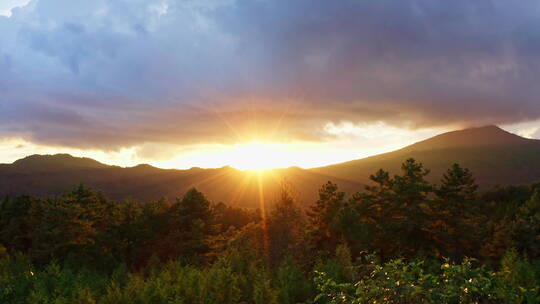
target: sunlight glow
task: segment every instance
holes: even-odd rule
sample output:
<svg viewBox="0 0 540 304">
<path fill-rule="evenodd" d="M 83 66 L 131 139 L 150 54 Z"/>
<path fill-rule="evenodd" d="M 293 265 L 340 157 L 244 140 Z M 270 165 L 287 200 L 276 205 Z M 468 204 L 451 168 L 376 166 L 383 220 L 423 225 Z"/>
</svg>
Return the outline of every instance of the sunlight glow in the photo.
<svg viewBox="0 0 540 304">
<path fill-rule="evenodd" d="M 526 138 L 533 139 L 540 139 L 540 119 L 532 121 L 528 121 L 515 124 L 505 125 L 500 126 L 506 130 L 510 132 Z"/>
<path fill-rule="evenodd" d="M 255 142 L 252 142 L 247 144 L 235 145 L 231 152 L 232 159 L 230 161 L 230 166 L 243 170 L 256 170 L 276 168 L 282 168 L 292 166 L 290 154 L 285 145 Z"/>
<path fill-rule="evenodd" d="M 381 123 L 369 124 L 355 124 L 348 122 L 335 124 L 328 123 L 323 130 L 326 135 L 325 140 L 315 141 L 297 141 L 275 142 L 265 141 L 263 135 L 254 136 L 238 133 L 238 140 L 236 144 L 201 144 L 183 145 L 171 143 L 157 143 L 149 142 L 134 146 L 122 148 L 118 150 L 106 151 L 95 149 L 79 149 L 63 147 L 46 146 L 30 142 L 20 138 L 0 138 L 0 163 L 8 163 L 32 154 L 45 154 L 68 153 L 74 156 L 83 156 L 92 158 L 106 164 L 125 166 L 132 166 L 143 163 L 166 169 L 188 169 L 192 167 L 213 168 L 228 166 L 241 170 L 261 170 L 297 166 L 303 168 L 313 168 L 365 157 L 398 149 L 407 145 L 440 133 L 446 130 L 434 129 L 410 130 L 392 127 Z"/>
</svg>

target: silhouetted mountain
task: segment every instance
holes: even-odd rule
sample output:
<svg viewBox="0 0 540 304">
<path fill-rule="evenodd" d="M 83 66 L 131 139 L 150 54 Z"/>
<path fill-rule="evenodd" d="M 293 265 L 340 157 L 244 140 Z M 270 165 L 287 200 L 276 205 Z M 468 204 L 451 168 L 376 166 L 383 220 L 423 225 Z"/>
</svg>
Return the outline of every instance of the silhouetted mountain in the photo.
<svg viewBox="0 0 540 304">
<path fill-rule="evenodd" d="M 363 189 L 363 184 L 369 183 L 369 176 L 381 168 L 398 174 L 402 161 L 411 157 L 423 162 L 432 172 L 429 177 L 433 181 L 439 181 L 442 175 L 454 162 L 471 169 L 481 186 L 486 186 L 528 183 L 540 179 L 540 140 L 526 139 L 507 132 L 495 126 L 483 127 L 445 133 L 393 152 L 324 167 L 307 170 L 296 167 L 271 170 L 263 174 L 249 171 L 242 171 L 229 167 L 210 169 L 193 168 L 188 170 L 166 170 L 144 164 L 128 168 L 109 166 L 88 158 L 77 158 L 67 154 L 49 155 L 33 155 L 9 164 L 0 165 L 0 195 L 11 195 L 28 194 L 38 196 L 55 196 L 81 183 L 102 190 L 111 198 L 120 199 L 131 197 L 140 200 L 158 199 L 164 197 L 171 199 L 180 196 L 191 187 L 196 187 L 212 200 L 245 207 L 259 207 L 261 196 L 267 203 L 275 200 L 280 182 L 285 179 L 293 185 L 304 204 L 312 204 L 317 198 L 318 189 L 330 179 L 338 184 L 342 190 L 350 194 Z"/>
<path fill-rule="evenodd" d="M 506 131 L 494 125 L 481 127 L 449 132 L 438 135 L 423 141 L 418 142 L 403 149 L 411 151 L 434 150 L 451 148 L 464 148 L 502 145 L 506 146 L 511 145 L 518 145 L 526 143 L 535 142 L 536 140 L 527 139 Z"/>
<path fill-rule="evenodd" d="M 484 187 L 496 185 L 517 184 L 527 183 L 540 179 L 540 140 L 526 139 L 503 130 L 496 126 L 486 126 L 445 133 L 395 151 L 366 158 L 328 166 L 312 169 L 312 171 L 342 179 L 353 180 L 363 183 L 369 182 L 368 176 L 381 168 L 395 173 L 399 172 L 401 163 L 408 158 L 414 158 L 421 162 L 432 171 L 429 178 L 433 181 L 438 181 L 449 166 L 456 162 L 472 171 L 480 185 Z"/>
<path fill-rule="evenodd" d="M 18 160 L 13 163 L 13 167 L 19 168 L 30 169 L 42 170 L 47 169 L 71 169 L 94 168 L 104 168 L 108 166 L 92 159 L 86 158 L 74 157 L 68 154 L 42 155 L 35 154 Z"/>
<path fill-rule="evenodd" d="M 281 180 L 288 180 L 298 192 L 299 198 L 306 204 L 311 204 L 317 197 L 317 191 L 325 182 L 332 179 L 348 192 L 362 190 L 361 184 L 328 177 L 318 173 L 296 168 L 270 170 L 263 174 L 247 171 L 241 171 L 227 166 L 222 168 L 212 169 L 193 168 L 188 170 L 168 170 L 158 168 L 145 164 L 127 168 L 106 165 L 87 158 L 79 158 L 64 154 L 56 155 L 33 155 L 17 161 L 12 164 L 4 164 L 0 166 L 0 196 L 26 194 L 43 197 L 55 196 L 82 183 L 88 186 L 101 190 L 108 196 L 115 199 L 122 199 L 130 197 L 140 200 L 158 199 L 164 197 L 171 200 L 182 195 L 190 188 L 195 187 L 204 193 L 213 201 L 220 201 L 233 205 L 247 207 L 259 207 L 261 198 L 267 203 L 275 201 Z"/>
</svg>

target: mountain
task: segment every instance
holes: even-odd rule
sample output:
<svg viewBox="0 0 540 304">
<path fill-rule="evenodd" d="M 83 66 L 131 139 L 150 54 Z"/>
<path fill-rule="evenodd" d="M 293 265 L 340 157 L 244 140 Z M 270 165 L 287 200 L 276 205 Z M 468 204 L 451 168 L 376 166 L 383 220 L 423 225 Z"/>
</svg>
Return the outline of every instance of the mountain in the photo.
<svg viewBox="0 0 540 304">
<path fill-rule="evenodd" d="M 35 154 L 16 161 L 12 164 L 15 167 L 21 169 L 35 169 L 39 170 L 58 169 L 78 169 L 99 168 L 103 168 L 107 166 L 99 162 L 90 158 L 86 158 L 74 157 L 68 154 L 44 155 L 39 155 Z"/>
<path fill-rule="evenodd" d="M 215 202 L 222 202 L 241 207 L 260 207 L 261 199 L 270 204 L 277 198 L 280 183 L 285 180 L 289 182 L 297 192 L 298 197 L 304 205 L 312 204 L 317 198 L 319 188 L 329 180 L 333 180 L 345 191 L 352 193 L 363 189 L 362 185 L 356 182 L 337 179 L 296 167 L 266 171 L 260 174 L 253 171 L 242 171 L 229 167 L 210 169 L 195 168 L 184 170 L 161 169 L 145 164 L 127 168 L 106 165 L 91 159 L 74 157 L 66 154 L 34 155 L 16 161 L 12 164 L 0 164 L 0 197 L 26 194 L 41 197 L 56 196 L 82 183 L 93 188 L 102 190 L 108 197 L 115 199 L 124 199 L 130 197 L 143 201 L 159 199 L 163 197 L 172 200 L 183 195 L 189 188 L 196 187 Z"/>
<path fill-rule="evenodd" d="M 422 163 L 432 171 L 428 178 L 435 182 L 439 181 L 445 171 L 454 163 L 458 163 L 472 171 L 478 183 L 483 187 L 488 187 L 496 185 L 520 184 L 527 183 L 540 179 L 540 140 L 527 139 L 503 130 L 496 126 L 484 126 L 486 127 L 473 128 L 445 133 L 414 144 L 396 151 L 365 158 L 318 168 L 310 169 L 314 172 L 342 179 L 353 180 L 363 183 L 369 183 L 368 176 L 381 168 L 398 174 L 402 162 L 408 158 L 414 158 Z"/>
<path fill-rule="evenodd" d="M 488 126 L 445 133 L 417 143 L 396 151 L 353 161 L 308 170 L 295 167 L 271 170 L 260 174 L 255 171 L 242 171 L 229 167 L 210 169 L 194 168 L 187 170 L 166 170 L 143 164 L 134 167 L 124 168 L 116 166 L 109 166 L 88 158 L 77 158 L 67 154 L 47 155 L 33 155 L 16 161 L 12 164 L 0 165 L 0 196 L 26 194 L 44 197 L 57 195 L 81 183 L 100 190 L 112 199 L 122 199 L 132 197 L 138 200 L 154 200 L 163 197 L 171 200 L 180 196 L 191 187 L 195 187 L 206 194 L 213 201 L 221 201 L 232 205 L 246 207 L 259 207 L 262 199 L 267 203 L 272 203 L 276 198 L 281 180 L 286 180 L 292 184 L 303 204 L 310 205 L 317 199 L 318 189 L 325 183 L 330 180 L 338 184 L 341 190 L 349 194 L 362 190 L 364 184 L 370 183 L 369 176 L 381 168 L 395 173 L 399 172 L 401 163 L 408 158 L 414 158 L 424 163 L 431 171 L 429 178 L 433 182 L 438 182 L 446 170 L 455 162 L 472 170 L 479 184 L 484 188 L 495 185 L 522 184 L 540 179 L 540 140 L 526 139 L 505 131 L 495 126 Z"/>
</svg>

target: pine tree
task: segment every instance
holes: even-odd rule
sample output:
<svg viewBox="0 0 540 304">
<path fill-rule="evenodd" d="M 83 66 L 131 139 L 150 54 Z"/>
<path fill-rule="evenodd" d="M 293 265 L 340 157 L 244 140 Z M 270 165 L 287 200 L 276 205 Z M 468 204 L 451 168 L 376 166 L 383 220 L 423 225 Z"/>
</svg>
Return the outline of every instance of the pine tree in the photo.
<svg viewBox="0 0 540 304">
<path fill-rule="evenodd" d="M 540 191 L 536 190 L 528 201 L 518 210 L 515 221 L 512 224 L 512 230 L 511 235 L 517 249 L 531 259 L 536 259 L 540 258 Z"/>
<path fill-rule="evenodd" d="M 432 217 L 431 202 L 429 197 L 433 190 L 431 184 L 424 178 L 431 172 L 424 168 L 423 164 L 415 161 L 411 158 L 405 161 L 401 167 L 401 175 L 396 175 L 393 179 L 392 183 L 393 196 L 390 201 L 391 205 L 392 215 L 389 220 L 395 233 L 397 240 L 401 247 L 396 249 L 406 255 L 414 255 L 422 251 L 429 251 L 432 246 L 428 230 Z M 425 254 L 431 254 L 431 252 L 422 252 Z"/>
<path fill-rule="evenodd" d="M 310 226 L 309 229 L 311 239 L 316 250 L 321 250 L 330 253 L 334 252 L 337 245 L 341 241 L 342 237 L 340 224 L 337 220 L 337 216 L 344 204 L 344 199 L 345 193 L 339 191 L 337 185 L 329 181 L 319 190 L 319 198 L 315 204 L 308 213 Z"/>
<path fill-rule="evenodd" d="M 478 187 L 472 174 L 469 169 L 463 168 L 458 164 L 453 164 L 451 168 L 444 174 L 441 182 L 441 186 L 436 191 L 437 196 L 441 199 L 453 203 L 454 208 L 463 208 L 465 203 L 473 202 L 477 197 L 477 193 Z M 470 205 L 465 207 L 471 207 Z"/>
<path fill-rule="evenodd" d="M 442 177 L 441 184 L 435 192 L 437 197 L 435 201 L 435 206 L 437 217 L 433 231 L 434 235 L 434 241 L 440 244 L 441 254 L 449 257 L 453 259 L 458 259 L 465 256 L 472 256 L 476 254 L 478 250 L 477 241 L 479 237 L 478 230 L 475 226 L 481 226 L 481 219 L 477 215 L 477 191 L 478 187 L 472 174 L 468 169 L 464 168 L 457 164 L 453 164 Z"/>
<path fill-rule="evenodd" d="M 305 219 L 303 212 L 298 205 L 297 200 L 294 195 L 292 187 L 288 182 L 282 182 L 280 188 L 280 197 L 275 204 L 268 218 L 269 249 L 270 259 L 272 266 L 277 266 L 286 255 L 290 255 L 298 257 L 302 251 L 302 247 L 301 243 L 304 237 Z"/>
<path fill-rule="evenodd" d="M 168 228 L 162 241 L 159 241 L 161 259 L 170 259 L 181 258 L 187 261 L 198 261 L 201 256 L 210 250 L 209 241 L 210 236 L 214 234 L 215 230 L 213 219 L 213 215 L 210 207 L 210 203 L 202 193 L 193 188 L 188 191 L 181 200 L 177 198 L 177 202 L 169 209 L 169 217 Z"/>
<path fill-rule="evenodd" d="M 29 196 L 20 196 L 14 199 L 6 198 L 0 203 L 0 243 L 12 251 L 28 252 L 32 247 L 32 238 L 35 227 L 36 220 L 31 215 L 30 210 L 40 203 L 38 200 Z"/>
<path fill-rule="evenodd" d="M 425 169 L 422 164 L 417 162 L 413 159 L 408 159 L 401 165 L 401 174 L 391 178 L 389 173 L 381 169 L 370 177 L 374 184 L 366 187 L 365 193 L 356 194 L 353 198 L 362 228 L 365 232 L 362 242 L 371 244 L 371 250 L 378 252 L 382 260 L 401 255 L 411 256 L 421 251 L 429 251 L 431 246 L 429 234 L 429 227 L 432 214 L 430 196 L 432 189 L 431 184 L 425 180 L 425 176 L 429 174 L 429 170 Z"/>
</svg>

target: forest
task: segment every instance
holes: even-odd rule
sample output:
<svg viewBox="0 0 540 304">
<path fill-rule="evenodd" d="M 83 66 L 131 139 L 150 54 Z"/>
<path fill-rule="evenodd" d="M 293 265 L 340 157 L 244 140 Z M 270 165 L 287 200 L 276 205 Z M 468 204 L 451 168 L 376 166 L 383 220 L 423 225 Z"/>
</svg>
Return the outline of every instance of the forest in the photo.
<svg viewBox="0 0 540 304">
<path fill-rule="evenodd" d="M 408 159 L 401 165 L 401 173 L 394 175 L 381 169 L 370 176 L 371 182 L 357 193 L 344 193 L 332 182 L 321 185 L 317 201 L 301 204 L 292 184 L 284 180 L 275 201 L 256 209 L 241 209 L 210 201 L 199 190 L 191 189 L 175 201 L 161 200 L 142 202 L 133 199 L 111 200 L 100 192 L 81 185 L 58 197 L 40 198 L 29 196 L 7 197 L 0 201 L 0 303 L 265 303 L 540 303 L 540 182 L 518 186 L 499 186 L 486 190 L 478 188 L 473 173 L 457 164 L 452 165 L 436 185 L 426 180 L 430 170 L 419 161 Z"/>
</svg>

